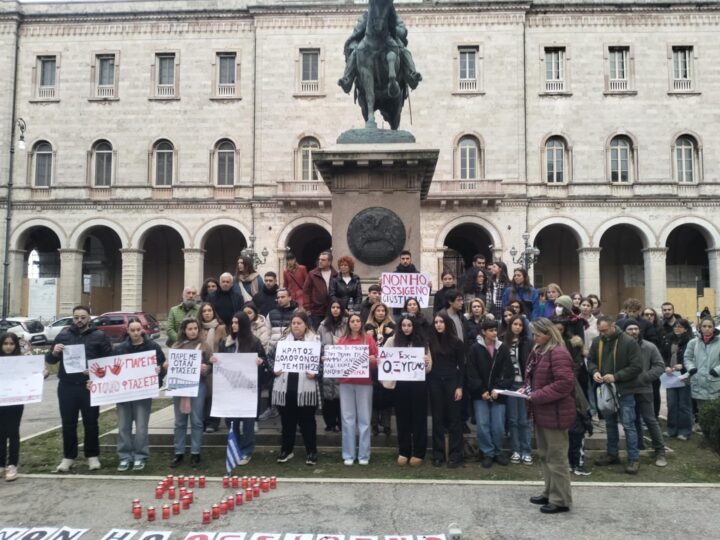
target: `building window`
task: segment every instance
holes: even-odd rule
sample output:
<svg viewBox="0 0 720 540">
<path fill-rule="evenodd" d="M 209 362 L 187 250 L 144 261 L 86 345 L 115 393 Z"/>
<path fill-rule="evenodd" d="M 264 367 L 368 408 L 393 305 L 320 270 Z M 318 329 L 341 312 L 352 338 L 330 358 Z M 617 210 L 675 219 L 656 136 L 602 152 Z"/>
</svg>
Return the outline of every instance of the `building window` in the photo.
<svg viewBox="0 0 720 540">
<path fill-rule="evenodd" d="M 223 140 L 216 145 L 217 165 L 217 186 L 233 186 L 235 183 L 235 161 L 236 149 L 235 144 L 228 140 Z"/>
<path fill-rule="evenodd" d="M 627 47 L 611 47 L 609 50 L 609 67 L 610 71 L 609 84 L 609 91 L 622 91 L 629 89 L 628 78 L 628 71 L 629 51 Z"/>
<path fill-rule="evenodd" d="M 177 63 L 178 55 L 174 53 L 158 53 L 155 58 L 154 77 L 155 84 L 154 97 L 164 99 L 176 98 L 179 94 L 178 89 L 178 74 Z"/>
<path fill-rule="evenodd" d="M 459 66 L 459 74 L 458 89 L 461 91 L 473 91 L 478 89 L 477 65 L 478 47 L 460 47 L 458 52 Z"/>
<path fill-rule="evenodd" d="M 160 187 L 167 187 L 172 186 L 173 182 L 174 163 L 175 151 L 173 144 L 166 140 L 162 140 L 157 142 L 154 146 L 153 151 L 155 178 L 155 186 Z"/>
<path fill-rule="evenodd" d="M 320 49 L 300 49 L 300 71 L 299 92 L 309 94 L 315 94 L 320 92 Z"/>
<path fill-rule="evenodd" d="M 113 169 L 113 147 L 108 141 L 102 140 L 95 143 L 92 152 L 92 157 L 94 176 L 92 184 L 96 187 L 109 187 L 112 185 Z"/>
<path fill-rule="evenodd" d="M 692 183 L 697 181 L 699 169 L 699 155 L 698 146 L 694 137 L 687 135 L 682 135 L 676 139 L 674 146 L 675 176 L 677 181 L 681 183 Z"/>
<path fill-rule="evenodd" d="M 460 139 L 457 150 L 458 156 L 458 167 L 460 180 L 475 180 L 481 178 L 481 163 L 480 158 L 481 150 L 479 142 L 475 137 L 469 136 L 465 136 Z"/>
<path fill-rule="evenodd" d="M 34 145 L 32 153 L 33 181 L 33 187 L 51 187 L 53 164 L 53 150 L 51 145 L 45 141 L 39 141 Z"/>
<path fill-rule="evenodd" d="M 96 56 L 95 69 L 96 88 L 95 97 L 102 98 L 111 98 L 115 97 L 115 83 L 116 79 L 115 68 L 116 60 L 114 54 L 100 54 Z"/>
<path fill-rule="evenodd" d="M 672 54 L 672 79 L 671 90 L 678 92 L 692 91 L 694 89 L 693 80 L 693 72 L 694 68 L 693 59 L 693 46 L 674 46 L 671 48 Z"/>
<path fill-rule="evenodd" d="M 40 99 L 52 99 L 57 97 L 57 56 L 41 56 L 37 58 L 37 97 Z"/>
<path fill-rule="evenodd" d="M 632 182 L 634 179 L 634 174 L 635 160 L 633 144 L 629 138 L 625 136 L 616 136 L 611 140 L 609 150 L 609 162 L 610 178 L 611 182 Z"/>
<path fill-rule="evenodd" d="M 566 146 L 564 140 L 560 137 L 555 136 L 548 139 L 545 146 L 545 158 L 546 172 L 545 176 L 548 183 L 563 183 L 566 179 Z"/>
<path fill-rule="evenodd" d="M 233 52 L 221 52 L 216 54 L 216 75 L 217 83 L 215 96 L 222 98 L 234 98 L 237 94 L 237 77 L 238 71 L 237 58 L 237 54 Z"/>
<path fill-rule="evenodd" d="M 300 141 L 299 150 L 299 165 L 300 173 L 299 178 L 304 181 L 318 180 L 318 176 L 317 171 L 312 162 L 312 152 L 320 148 L 318 140 L 312 137 L 305 137 Z"/>
<path fill-rule="evenodd" d="M 566 67 L 565 63 L 566 51 L 564 47 L 549 47 L 544 50 L 545 73 L 545 92 L 553 93 L 554 92 L 564 92 L 567 90 L 566 81 Z"/>
</svg>

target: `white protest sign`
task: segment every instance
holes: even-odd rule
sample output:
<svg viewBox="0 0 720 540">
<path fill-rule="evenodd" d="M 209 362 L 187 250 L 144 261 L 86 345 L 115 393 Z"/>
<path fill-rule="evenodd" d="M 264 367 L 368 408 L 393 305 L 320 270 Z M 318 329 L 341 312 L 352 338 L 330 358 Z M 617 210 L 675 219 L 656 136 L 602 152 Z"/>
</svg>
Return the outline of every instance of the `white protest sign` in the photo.
<svg viewBox="0 0 720 540">
<path fill-rule="evenodd" d="M 198 350 L 180 349 L 170 349 L 167 356 L 168 368 L 166 379 L 166 395 L 176 397 L 197 397 L 201 372 L 202 352 Z"/>
<path fill-rule="evenodd" d="M 412 381 L 425 381 L 425 373 L 424 348 L 420 347 L 398 348 L 393 347 L 391 348 L 380 348 L 378 359 L 378 372 L 379 380 Z"/>
<path fill-rule="evenodd" d="M 369 358 L 369 349 L 367 345 L 329 345 L 324 348 L 323 357 L 323 376 L 326 378 L 362 378 L 366 379 L 370 377 Z"/>
<path fill-rule="evenodd" d="M 91 406 L 106 405 L 157 397 L 159 393 L 158 376 L 156 372 L 157 363 L 155 350 L 95 359 L 91 360 L 89 365 Z"/>
<path fill-rule="evenodd" d="M 218 361 L 213 365 L 212 388 L 212 399 L 211 416 L 219 418 L 253 418 L 257 417 L 258 393 L 258 367 L 256 363 L 257 353 L 248 354 L 214 354 Z"/>
<path fill-rule="evenodd" d="M 319 341 L 290 341 L 282 340 L 277 343 L 274 370 L 289 373 L 302 373 L 306 372 L 318 374 L 319 369 L 320 354 L 321 344 Z"/>
<path fill-rule="evenodd" d="M 40 402 L 42 399 L 44 374 L 43 376 L 44 362 L 44 356 L 40 355 L 32 356 L 12 356 L 0 357 L 0 406 L 6 406 Z"/>
<path fill-rule="evenodd" d="M 688 374 L 682 374 L 678 371 L 673 371 L 672 374 L 663 373 L 660 377 L 661 386 L 666 389 L 673 388 L 684 388 L 687 386 L 686 381 L 689 376 Z"/>
<path fill-rule="evenodd" d="M 421 308 L 425 308 L 429 306 L 430 284 L 430 275 L 426 273 L 382 273 L 381 278 L 381 299 L 383 303 L 389 307 L 396 308 L 403 308 L 407 298 L 417 298 Z"/>
<path fill-rule="evenodd" d="M 63 363 L 66 373 L 80 373 L 86 370 L 87 368 L 84 345 L 81 344 L 77 345 L 65 345 L 62 352 L 63 358 Z"/>
</svg>

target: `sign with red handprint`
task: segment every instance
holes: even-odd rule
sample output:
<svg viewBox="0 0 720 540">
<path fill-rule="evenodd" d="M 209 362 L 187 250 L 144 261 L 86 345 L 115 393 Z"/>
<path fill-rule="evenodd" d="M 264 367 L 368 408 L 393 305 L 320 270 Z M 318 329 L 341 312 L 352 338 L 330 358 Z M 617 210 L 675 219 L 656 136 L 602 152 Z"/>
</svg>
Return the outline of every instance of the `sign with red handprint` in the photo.
<svg viewBox="0 0 720 540">
<path fill-rule="evenodd" d="M 132 354 L 112 356 L 89 361 L 91 406 L 105 405 L 156 397 L 159 391 L 156 356 L 154 350 Z"/>
</svg>

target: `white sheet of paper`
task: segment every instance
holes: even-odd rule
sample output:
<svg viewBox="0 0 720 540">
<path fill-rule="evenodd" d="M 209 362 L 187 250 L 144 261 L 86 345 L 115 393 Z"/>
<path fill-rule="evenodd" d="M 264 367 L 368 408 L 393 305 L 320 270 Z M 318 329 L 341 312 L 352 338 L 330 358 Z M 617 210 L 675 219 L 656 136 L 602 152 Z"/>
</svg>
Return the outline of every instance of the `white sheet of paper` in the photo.
<svg viewBox="0 0 720 540">
<path fill-rule="evenodd" d="M 494 389 L 494 390 L 497 394 L 504 395 L 510 397 L 515 397 L 525 399 L 529 399 L 529 396 L 525 394 L 515 391 L 500 389 Z"/>
<path fill-rule="evenodd" d="M 84 345 L 80 344 L 78 345 L 65 345 L 63 349 L 63 363 L 66 373 L 80 373 L 86 370 L 87 366 L 85 354 L 85 349 Z"/>
<path fill-rule="evenodd" d="M 91 385 L 90 390 L 91 406 L 105 405 L 132 401 L 156 397 L 159 393 L 158 376 L 156 372 L 157 363 L 155 351 L 145 351 L 137 353 L 94 359 L 89 362 L 89 368 Z"/>
<path fill-rule="evenodd" d="M 219 418 L 253 418 L 257 417 L 258 393 L 258 368 L 256 364 L 257 353 L 240 353 L 236 354 L 220 353 L 213 355 L 219 360 L 213 365 L 212 376 L 212 399 L 211 416 Z"/>
<path fill-rule="evenodd" d="M 407 298 L 416 298 L 421 308 L 425 308 L 429 306 L 430 286 L 430 275 L 427 273 L 404 273 L 386 272 L 381 274 L 381 300 L 387 306 L 393 308 L 403 308 Z"/>
<path fill-rule="evenodd" d="M 663 373 L 660 377 L 661 386 L 666 389 L 671 388 L 682 388 L 686 387 L 686 383 L 683 381 L 688 378 L 688 374 L 681 375 L 679 371 L 675 371 L 670 375 L 666 374 L 668 373 Z"/>
<path fill-rule="evenodd" d="M 378 380 L 413 381 L 425 381 L 425 371 L 424 348 L 420 347 L 387 347 L 379 349 L 378 362 Z"/>
<path fill-rule="evenodd" d="M 44 356 L 40 355 L 32 356 L 12 356 L 0 357 L 0 406 L 6 406 L 40 402 L 42 399 L 44 375 L 43 377 Z"/>
<path fill-rule="evenodd" d="M 168 366 L 168 372 L 165 380 L 166 388 L 166 395 L 176 397 L 197 397 L 201 372 L 202 352 L 198 350 L 180 349 L 170 349 L 167 356 Z"/>
<path fill-rule="evenodd" d="M 366 379 L 370 377 L 369 354 L 369 347 L 366 345 L 329 345 L 324 348 L 323 354 L 324 358 L 323 363 L 323 376 L 326 378 L 362 378 Z"/>
<path fill-rule="evenodd" d="M 288 341 L 282 340 L 277 343 L 274 368 L 276 372 L 281 370 L 286 373 L 305 373 L 305 372 L 317 374 L 319 370 L 321 343 L 318 341 Z"/>
</svg>

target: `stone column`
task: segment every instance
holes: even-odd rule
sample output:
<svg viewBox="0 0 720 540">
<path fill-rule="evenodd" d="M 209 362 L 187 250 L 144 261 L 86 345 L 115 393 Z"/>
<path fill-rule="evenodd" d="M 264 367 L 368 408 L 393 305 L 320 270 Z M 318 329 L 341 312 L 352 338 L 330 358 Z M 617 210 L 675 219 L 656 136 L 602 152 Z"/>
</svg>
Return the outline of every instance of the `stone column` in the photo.
<svg viewBox="0 0 720 540">
<path fill-rule="evenodd" d="M 198 288 L 198 293 L 204 279 L 204 258 L 205 250 L 197 248 L 183 248 L 185 264 L 184 269 L 184 281 L 183 288 L 186 286 L 194 286 Z"/>
<path fill-rule="evenodd" d="M 142 311 L 143 275 L 143 260 L 144 250 L 130 248 L 120 249 L 122 257 L 122 279 L 121 302 L 121 309 L 125 311 Z"/>
<path fill-rule="evenodd" d="M 667 298 L 666 261 L 667 247 L 659 247 L 657 248 L 649 248 L 643 249 L 644 261 L 645 289 L 645 305 L 654 308 L 659 309 L 661 305 Z"/>
<path fill-rule="evenodd" d="M 76 249 L 59 249 L 60 259 L 60 275 L 58 295 L 59 297 L 59 315 L 66 315 L 71 314 L 73 307 L 81 302 L 82 284 L 82 264 L 84 251 Z"/>
<path fill-rule="evenodd" d="M 22 297 L 22 286 L 24 274 L 25 257 L 27 252 L 23 250 L 18 250 L 10 249 L 9 254 L 8 279 L 9 283 L 9 293 L 8 314 L 13 315 L 19 315 L 21 311 Z"/>
<path fill-rule="evenodd" d="M 715 248 L 706 250 L 708 258 L 709 270 L 709 284 L 715 293 L 715 310 L 720 309 L 720 249 Z"/>
<path fill-rule="evenodd" d="M 581 293 L 585 296 L 589 294 L 596 294 L 602 298 L 601 293 L 600 268 L 600 257 L 601 247 L 586 247 L 577 249 L 579 261 L 579 286 Z"/>
</svg>

